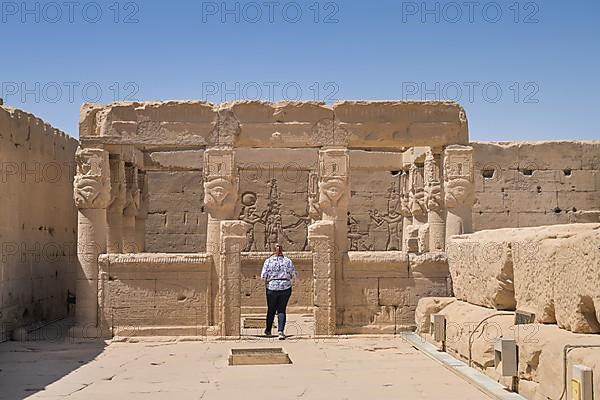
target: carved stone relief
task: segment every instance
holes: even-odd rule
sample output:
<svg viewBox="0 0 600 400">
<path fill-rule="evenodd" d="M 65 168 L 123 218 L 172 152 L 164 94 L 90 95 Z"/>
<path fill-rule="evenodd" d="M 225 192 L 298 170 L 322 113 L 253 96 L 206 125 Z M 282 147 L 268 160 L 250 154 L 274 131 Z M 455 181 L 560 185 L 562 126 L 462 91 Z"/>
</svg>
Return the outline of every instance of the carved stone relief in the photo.
<svg viewBox="0 0 600 400">
<path fill-rule="evenodd" d="M 233 148 L 224 146 L 220 147 L 210 148 L 205 151 L 204 162 L 204 204 L 207 210 L 213 218 L 221 220 L 234 218 L 236 211 L 238 204 L 239 178 L 236 173 Z"/>
<path fill-rule="evenodd" d="M 401 250 L 403 231 L 403 226 L 401 186 L 401 176 L 400 172 L 378 171 L 356 171 L 351 172 L 352 188 L 352 196 L 350 200 L 350 211 L 348 215 L 348 247 L 350 251 L 366 251 L 370 250 L 383 251 Z"/>
<path fill-rule="evenodd" d="M 250 228 L 247 233 L 245 251 L 271 251 L 277 243 L 283 245 L 285 250 L 308 251 L 307 229 L 311 221 L 308 208 L 308 171 L 298 171 L 297 175 L 290 174 L 283 171 L 273 170 L 269 172 L 270 179 L 265 179 L 261 171 L 253 170 L 241 170 L 241 208 L 239 219 L 249 224 Z"/>
<path fill-rule="evenodd" d="M 138 170 L 135 166 L 126 164 L 125 168 L 126 180 L 125 202 L 124 211 L 124 215 L 137 215 L 138 211 L 140 207 L 141 195 L 140 190 L 138 184 Z"/>
<path fill-rule="evenodd" d="M 98 209 L 107 208 L 110 202 L 111 192 L 111 187 L 108 156 L 108 152 L 101 149 L 86 149 L 79 147 L 76 153 L 77 172 L 74 178 L 74 199 L 75 203 L 78 208 L 87 208 Z"/>
</svg>

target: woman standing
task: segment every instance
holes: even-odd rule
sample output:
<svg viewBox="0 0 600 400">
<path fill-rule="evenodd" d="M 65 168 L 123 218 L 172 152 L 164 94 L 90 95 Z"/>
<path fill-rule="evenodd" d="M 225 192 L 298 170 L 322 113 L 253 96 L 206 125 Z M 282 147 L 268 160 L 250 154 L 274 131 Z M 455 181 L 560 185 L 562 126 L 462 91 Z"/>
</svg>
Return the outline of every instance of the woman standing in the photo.
<svg viewBox="0 0 600 400">
<path fill-rule="evenodd" d="M 286 308 L 291 295 L 293 282 L 297 274 L 294 266 L 291 260 L 287 257 L 283 255 L 283 247 L 277 243 L 273 254 L 265 260 L 260 277 L 266 282 L 267 311 L 265 335 L 270 337 L 275 314 L 278 313 L 278 332 L 280 340 L 284 340 L 285 336 L 284 332 L 286 320 Z"/>
</svg>

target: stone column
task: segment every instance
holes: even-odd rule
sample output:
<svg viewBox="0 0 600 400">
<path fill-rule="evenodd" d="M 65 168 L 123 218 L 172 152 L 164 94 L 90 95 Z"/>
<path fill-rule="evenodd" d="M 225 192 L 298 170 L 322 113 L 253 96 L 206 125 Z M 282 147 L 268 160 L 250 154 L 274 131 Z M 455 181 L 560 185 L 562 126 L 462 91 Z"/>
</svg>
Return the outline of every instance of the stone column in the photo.
<svg viewBox="0 0 600 400">
<path fill-rule="evenodd" d="M 400 213 L 403 217 L 402 234 L 402 251 L 408 253 L 409 249 L 412 245 L 409 241 L 408 229 L 412 224 L 412 214 L 410 210 L 409 201 L 409 172 L 407 169 L 403 169 L 400 178 Z"/>
<path fill-rule="evenodd" d="M 241 221 L 220 221 L 220 244 L 221 250 L 217 261 L 219 281 L 220 314 L 222 317 L 220 320 L 219 328 L 221 336 L 234 336 L 239 337 L 241 333 L 241 251 L 245 247 L 246 239 L 246 234 L 251 225 Z"/>
<path fill-rule="evenodd" d="M 126 184 L 125 193 L 125 202 L 123 212 L 123 223 L 122 228 L 123 242 L 122 244 L 124 253 L 139 253 L 141 250 L 137 247 L 136 240 L 136 219 L 140 205 L 140 191 L 138 185 L 138 169 L 134 164 L 125 163 L 125 180 Z"/>
<path fill-rule="evenodd" d="M 443 203 L 443 199 L 441 179 L 441 150 L 435 149 L 431 149 L 427 153 L 425 160 L 424 180 L 425 182 L 425 202 L 428 212 L 429 240 L 429 251 L 444 251 L 445 247 L 445 212 Z"/>
<path fill-rule="evenodd" d="M 234 152 L 231 146 L 209 147 L 204 154 L 204 206 L 208 214 L 207 228 L 206 251 L 213 256 L 213 267 L 210 274 L 211 285 L 210 295 L 212 305 L 208 323 L 212 325 L 218 324 L 223 321 L 222 308 L 220 304 L 221 300 L 219 293 L 220 276 L 219 263 L 221 251 L 221 221 L 234 219 L 238 215 L 239 179 L 235 166 Z"/>
<path fill-rule="evenodd" d="M 409 206 L 412 216 L 412 223 L 407 230 L 407 252 L 426 252 L 428 249 L 428 236 L 427 213 L 427 209 L 425 205 L 424 176 L 424 167 L 422 161 L 415 160 L 409 167 Z"/>
<path fill-rule="evenodd" d="M 343 279 L 342 262 L 342 258 L 347 252 L 348 243 L 347 238 L 348 231 L 347 220 L 350 198 L 349 173 L 349 154 L 347 149 L 343 148 L 322 149 L 319 154 L 319 205 L 322 215 L 322 220 L 327 221 L 333 221 L 335 224 L 335 248 L 337 256 L 336 261 L 336 269 L 338 280 Z"/>
<path fill-rule="evenodd" d="M 335 240 L 335 221 L 317 221 L 309 226 L 308 235 L 309 245 L 312 250 L 313 260 L 313 287 L 315 330 L 315 335 L 334 335 L 336 331 L 336 263 Z"/>
<path fill-rule="evenodd" d="M 140 203 L 135 222 L 135 244 L 139 252 L 145 252 L 145 233 L 146 222 L 148 215 L 148 209 L 149 201 L 147 177 L 145 171 L 138 171 L 138 187 L 140 190 Z"/>
<path fill-rule="evenodd" d="M 460 234 L 469 233 L 473 232 L 472 221 L 472 210 L 474 199 L 473 149 L 471 146 L 451 145 L 446 148 L 444 152 L 444 196 L 447 213 L 446 214 L 446 241 L 450 236 Z"/>
<path fill-rule="evenodd" d="M 343 278 L 343 260 L 347 255 L 347 236 L 348 232 L 347 219 L 350 198 L 349 177 L 349 154 L 347 148 L 324 148 L 319 152 L 318 209 L 322 216 L 322 221 L 318 221 L 309 228 L 309 232 L 313 232 L 312 244 L 309 238 L 309 243 L 313 252 L 315 313 L 316 325 L 316 334 L 334 334 L 336 323 L 336 305 L 342 303 L 341 294 L 335 291 L 335 286 L 340 285 Z M 324 246 L 321 242 L 326 239 L 322 237 L 325 232 L 329 235 L 327 247 L 329 252 L 327 256 L 319 255 L 319 250 L 315 253 L 316 246 Z M 322 281 L 324 275 L 327 270 L 328 284 Z M 324 230 L 320 226 L 324 223 L 329 227 Z"/>
<path fill-rule="evenodd" d="M 107 253 L 122 253 L 123 249 L 123 211 L 126 200 L 125 167 L 120 155 L 110 155 L 110 169 L 111 191 L 111 202 L 107 212 L 108 231 L 107 232 Z"/>
<path fill-rule="evenodd" d="M 108 153 L 101 149 L 79 147 L 76 153 L 77 171 L 74 180 L 74 199 L 78 212 L 78 232 L 77 255 L 79 264 L 76 280 L 76 316 L 77 326 L 71 331 L 74 336 L 97 337 L 98 309 L 98 256 L 106 251 L 106 209 L 109 204 L 111 196 L 111 188 Z"/>
</svg>

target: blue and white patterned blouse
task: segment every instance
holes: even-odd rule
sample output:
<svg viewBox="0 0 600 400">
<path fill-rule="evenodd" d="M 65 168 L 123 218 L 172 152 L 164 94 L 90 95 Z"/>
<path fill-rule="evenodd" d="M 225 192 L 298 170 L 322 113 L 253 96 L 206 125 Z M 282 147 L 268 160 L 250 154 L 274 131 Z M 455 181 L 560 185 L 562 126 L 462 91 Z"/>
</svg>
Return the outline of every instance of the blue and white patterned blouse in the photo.
<svg viewBox="0 0 600 400">
<path fill-rule="evenodd" d="M 292 287 L 292 282 L 297 274 L 294 266 L 292 262 L 288 257 L 282 256 L 276 256 L 274 255 L 266 259 L 264 263 L 261 274 L 261 278 L 267 281 L 267 289 L 276 291 L 288 289 Z"/>
</svg>

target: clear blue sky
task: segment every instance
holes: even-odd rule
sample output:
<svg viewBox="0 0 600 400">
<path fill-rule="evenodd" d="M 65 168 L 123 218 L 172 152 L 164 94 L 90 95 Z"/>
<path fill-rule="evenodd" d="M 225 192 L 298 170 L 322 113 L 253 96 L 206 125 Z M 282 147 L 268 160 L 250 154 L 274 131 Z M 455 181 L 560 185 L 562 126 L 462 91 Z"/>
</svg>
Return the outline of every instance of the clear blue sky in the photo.
<svg viewBox="0 0 600 400">
<path fill-rule="evenodd" d="M 59 1 L 1 1 L 0 27 L 2 42 L 0 69 L 1 94 L 6 104 L 24 109 L 77 137 L 79 107 L 86 99 L 104 103 L 117 99 L 205 99 L 216 102 L 240 98 L 333 100 L 338 99 L 456 99 L 467 108 L 472 140 L 600 139 L 598 95 L 600 91 L 600 4 L 599 0 L 571 1 L 397 1 L 214 1 Z"/>
</svg>

